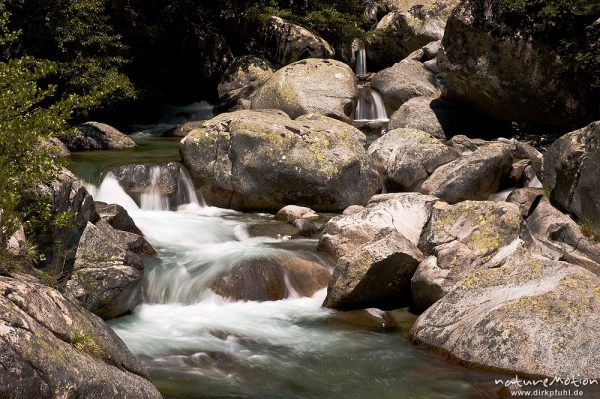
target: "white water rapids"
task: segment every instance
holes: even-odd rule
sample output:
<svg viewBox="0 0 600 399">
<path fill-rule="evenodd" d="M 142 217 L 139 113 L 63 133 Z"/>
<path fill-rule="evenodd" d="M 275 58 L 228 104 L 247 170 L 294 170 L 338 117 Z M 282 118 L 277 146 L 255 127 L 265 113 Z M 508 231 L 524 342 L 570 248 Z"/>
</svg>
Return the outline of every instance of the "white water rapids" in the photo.
<svg viewBox="0 0 600 399">
<path fill-rule="evenodd" d="M 119 204 L 126 208 L 147 239 L 158 252 L 157 258 L 145 258 L 144 302 L 131 315 L 110 321 L 110 325 L 149 370 L 153 380 L 166 398 L 385 398 L 464 398 L 471 388 L 459 371 L 412 348 L 401 335 L 377 332 L 353 327 L 332 320 L 333 311 L 321 307 L 327 290 L 322 290 L 310 298 L 298 298 L 292 287 L 290 298 L 271 302 L 230 301 L 216 295 L 206 287 L 211 278 L 242 259 L 264 255 L 275 256 L 292 253 L 315 256 L 316 241 L 302 240 L 285 241 L 267 237 L 250 237 L 247 228 L 249 221 L 272 223 L 269 218 L 206 206 L 190 192 L 178 198 L 177 211 L 172 211 L 156 189 L 138 205 L 109 173 L 98 187 L 88 186 L 95 200 Z M 431 380 L 431 373 L 436 373 L 436 380 Z"/>
</svg>

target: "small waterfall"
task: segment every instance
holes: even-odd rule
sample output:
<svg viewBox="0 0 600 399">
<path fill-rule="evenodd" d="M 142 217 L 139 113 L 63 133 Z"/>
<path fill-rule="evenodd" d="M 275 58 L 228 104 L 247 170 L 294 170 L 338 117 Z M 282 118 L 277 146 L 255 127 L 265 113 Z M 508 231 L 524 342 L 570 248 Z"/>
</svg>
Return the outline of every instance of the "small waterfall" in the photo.
<svg viewBox="0 0 600 399">
<path fill-rule="evenodd" d="M 89 184 L 84 185 L 90 194 L 91 194 L 95 201 L 99 201 L 111 204 L 119 204 L 129 212 L 135 212 L 140 210 L 140 208 L 136 203 L 124 190 L 116 178 L 112 173 L 107 173 L 99 187 Z"/>
<path fill-rule="evenodd" d="M 389 120 L 382 97 L 376 90 L 370 87 L 363 87 L 359 89 L 359 97 L 355 113 L 355 122 L 366 122 L 371 121 L 388 122 Z"/>
<path fill-rule="evenodd" d="M 362 75 L 366 75 L 367 73 L 366 56 L 366 49 L 362 48 L 358 50 L 357 51 L 355 69 L 355 74 L 360 76 Z"/>
<path fill-rule="evenodd" d="M 182 166 L 180 166 L 179 174 L 178 179 L 178 187 L 179 187 L 176 200 L 177 202 L 176 206 L 179 206 L 189 204 L 193 206 L 197 206 L 205 208 L 207 205 L 202 197 L 199 199 L 197 195 L 191 178 L 187 170 Z"/>
<path fill-rule="evenodd" d="M 169 200 L 168 196 L 161 194 L 159 186 L 161 174 L 161 166 L 154 166 L 151 170 L 151 186 L 149 192 L 142 193 L 140 198 L 141 206 L 141 210 L 163 211 L 167 211 L 170 209 L 169 204 Z"/>
<path fill-rule="evenodd" d="M 361 48 L 356 51 L 356 58 L 355 73 L 359 80 L 359 95 L 354 114 L 354 123 L 357 128 L 370 133 L 379 133 L 383 132 L 389 121 L 389 119 L 381 93 L 370 87 L 369 78 L 366 62 L 366 52 L 364 48 Z"/>
</svg>

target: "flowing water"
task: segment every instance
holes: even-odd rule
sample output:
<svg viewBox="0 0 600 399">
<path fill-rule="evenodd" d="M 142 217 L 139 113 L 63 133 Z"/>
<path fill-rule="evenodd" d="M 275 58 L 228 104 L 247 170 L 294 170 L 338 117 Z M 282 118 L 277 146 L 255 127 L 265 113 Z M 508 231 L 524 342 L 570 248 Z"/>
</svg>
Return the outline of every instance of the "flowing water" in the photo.
<svg viewBox="0 0 600 399">
<path fill-rule="evenodd" d="M 373 130 L 382 130 L 389 121 L 389 119 L 383 98 L 379 92 L 370 86 L 370 83 L 365 82 L 367 74 L 367 68 L 366 53 L 365 49 L 359 49 L 356 53 L 355 73 L 360 80 L 359 84 L 358 99 L 354 114 L 354 122 L 357 127 L 369 127 Z"/>
<path fill-rule="evenodd" d="M 388 122 L 389 120 L 383 99 L 378 91 L 368 86 L 359 88 L 359 95 L 355 112 L 355 122 L 366 122 L 371 121 L 384 122 Z"/>
<path fill-rule="evenodd" d="M 367 73 L 366 58 L 366 51 L 363 47 L 357 51 L 356 55 L 355 74 L 359 76 L 368 74 Z"/>
<path fill-rule="evenodd" d="M 453 366 L 441 359 L 417 350 L 407 341 L 407 334 L 415 317 L 403 309 L 392 313 L 398 327 L 392 330 L 358 326 L 341 321 L 338 313 L 321 307 L 327 291 L 321 290 L 312 297 L 301 297 L 290 286 L 288 299 L 269 302 L 233 301 L 218 296 L 209 289 L 210 279 L 242 260 L 263 256 L 301 255 L 326 262 L 316 251 L 316 240 L 291 240 L 286 237 L 253 237 L 250 228 L 258 223 L 280 226 L 270 215 L 241 213 L 207 206 L 190 191 L 189 176 L 182 174 L 185 195 L 179 197 L 176 210 L 166 204 L 157 191 L 137 204 L 119 185 L 116 179 L 107 171 L 114 164 L 98 152 L 77 155 L 72 168 L 89 182 L 88 187 L 96 200 L 119 204 L 126 208 L 147 239 L 158 252 L 157 257 L 144 259 L 146 266 L 143 290 L 144 302 L 130 315 L 110 321 L 110 325 L 148 369 L 154 383 L 167 398 L 367 398 L 459 399 L 488 397 L 481 390 L 480 383 L 489 384 L 494 376 Z M 131 162 L 155 156 L 160 160 L 173 157 L 172 148 L 167 145 L 161 155 L 155 147 L 170 142 L 156 138 L 130 153 L 113 153 Z"/>
</svg>

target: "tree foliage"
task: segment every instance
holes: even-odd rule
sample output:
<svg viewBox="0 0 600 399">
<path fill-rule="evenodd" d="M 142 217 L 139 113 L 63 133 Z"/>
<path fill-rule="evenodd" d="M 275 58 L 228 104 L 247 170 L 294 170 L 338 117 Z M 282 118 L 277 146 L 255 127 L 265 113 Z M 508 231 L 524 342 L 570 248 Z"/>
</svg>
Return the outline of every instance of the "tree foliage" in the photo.
<svg viewBox="0 0 600 399">
<path fill-rule="evenodd" d="M 74 94 L 78 95 L 93 92 L 104 99 L 97 104 L 104 106 L 135 96 L 135 91 L 128 77 L 121 70 L 127 62 L 127 48 L 122 44 L 120 36 L 115 33 L 105 7 L 105 0 L 5 0 L 7 9 L 11 14 L 10 29 L 21 32 L 18 42 L 17 51 L 21 54 L 52 61 L 55 67 L 53 75 L 49 77 L 56 86 L 57 93 L 62 96 Z"/>
<path fill-rule="evenodd" d="M 0 45 L 2 49 L 0 56 L 0 251 L 4 251 L 7 241 L 20 223 L 30 232 L 51 229 L 56 223 L 63 223 L 63 215 L 52 215 L 51 198 L 45 197 L 39 188 L 54 181 L 62 165 L 60 160 L 52 155 L 53 147 L 48 145 L 50 137 L 63 134 L 71 128 L 68 123 L 74 110 L 88 109 L 102 102 L 109 93 L 89 82 L 84 86 L 79 86 L 76 93 L 57 84 L 64 83 L 64 64 L 59 61 L 39 59 L 23 53 L 22 32 L 13 30 L 9 21 L 12 17 L 6 9 L 4 1 L 0 0 Z"/>
</svg>

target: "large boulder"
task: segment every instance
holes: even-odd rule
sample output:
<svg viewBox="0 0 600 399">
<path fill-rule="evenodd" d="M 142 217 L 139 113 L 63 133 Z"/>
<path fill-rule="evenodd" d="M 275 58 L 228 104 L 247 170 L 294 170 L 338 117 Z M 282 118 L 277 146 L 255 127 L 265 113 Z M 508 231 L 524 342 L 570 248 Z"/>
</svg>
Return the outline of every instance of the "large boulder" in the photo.
<svg viewBox="0 0 600 399">
<path fill-rule="evenodd" d="M 273 67 L 265 60 L 261 58 L 253 56 L 245 56 L 237 58 L 230 64 L 225 72 L 221 82 L 217 88 L 219 99 L 213 110 L 214 114 L 250 108 L 250 101 L 259 87 L 267 81 L 271 77 L 274 72 Z M 181 132 L 176 135 L 180 136 Z"/>
<path fill-rule="evenodd" d="M 497 0 L 462 1 L 456 8 L 447 22 L 442 48 L 438 55 L 438 67 L 448 86 L 448 98 L 465 103 L 500 120 L 534 122 L 567 125 L 589 121 L 599 110 L 597 89 L 592 86 L 586 76 L 580 60 L 569 60 L 565 55 L 577 54 L 581 57 L 584 50 L 590 51 L 594 42 L 592 36 L 586 37 L 586 22 L 590 25 L 588 32 L 600 29 L 600 24 L 591 25 L 600 17 L 596 7 L 595 16 L 578 11 L 564 12 L 560 16 L 568 28 L 558 29 L 552 19 L 557 17 L 547 13 L 551 2 L 543 1 L 533 7 L 527 2 L 522 2 L 511 7 L 499 5 Z M 535 19 L 544 17 L 547 21 L 540 21 Z"/>
<path fill-rule="evenodd" d="M 258 41 L 250 45 L 263 54 L 276 66 L 281 67 L 297 61 L 309 58 L 332 58 L 335 52 L 331 45 L 318 35 L 299 25 L 294 24 L 276 16 L 271 16 L 263 25 L 260 29 L 251 33 L 251 36 L 258 36 Z"/>
<path fill-rule="evenodd" d="M 55 180 L 39 188 L 39 197 L 50 204 L 52 213 L 63 217 L 64 223 L 54 225 L 47 229 L 37 233 L 36 240 L 39 244 L 38 250 L 45 256 L 45 272 L 58 279 L 61 283 L 68 278 L 73 267 L 76 249 L 84 229 L 89 221 L 95 222 L 98 217 L 94 205 L 94 201 L 81 182 L 69 171 L 63 168 Z"/>
<path fill-rule="evenodd" d="M 88 312 L 72 300 L 65 297 L 58 291 L 43 285 L 31 276 L 17 274 L 0 276 L 0 360 L 0 398 L 38 398 L 42 399 L 79 397 L 84 398 L 140 398 L 157 399 L 162 397 L 149 380 L 144 368 L 112 330 L 105 325 L 101 319 Z"/>
<path fill-rule="evenodd" d="M 330 276 L 329 265 L 320 259 L 282 254 L 273 256 L 257 257 L 244 260 L 233 266 L 227 271 L 215 277 L 209 286 L 214 292 L 224 297 L 237 300 L 256 301 L 273 301 L 293 297 L 311 297 L 318 291 L 326 287 Z"/>
<path fill-rule="evenodd" d="M 453 122 L 453 118 L 452 111 L 439 99 L 432 99 L 428 97 L 414 97 L 403 104 L 391 115 L 389 123 L 389 129 L 406 128 L 418 129 L 430 134 L 435 137 L 442 140 L 446 138 L 446 131 Z"/>
<path fill-rule="evenodd" d="M 416 193 L 397 193 L 374 196 L 365 207 L 331 219 L 327 224 L 321 236 L 318 246 L 319 250 L 329 254 L 337 260 L 356 251 L 361 246 L 373 240 L 382 231 L 391 229 L 397 231 L 414 245 L 418 244 L 424 227 L 431 216 L 431 209 L 437 198 Z"/>
<path fill-rule="evenodd" d="M 522 223 L 521 212 L 515 204 L 484 201 L 466 201 L 452 206 L 440 201 L 433 205 L 430 219 L 421 236 L 419 247 L 428 258 L 420 264 L 412 279 L 412 291 L 413 305 L 417 311 L 422 311 L 437 301 L 478 270 L 495 265 L 507 250 L 513 247 L 518 239 Z"/>
<path fill-rule="evenodd" d="M 565 209 L 581 219 L 589 219 L 595 226 L 600 226 L 600 191 L 598 187 L 600 172 L 600 122 L 594 122 L 586 127 L 563 136 L 559 139 L 548 149 L 543 158 L 543 164 L 542 181 L 546 189 L 551 191 L 552 199 Z"/>
<path fill-rule="evenodd" d="M 419 317 L 410 333 L 411 339 L 419 346 L 430 349 L 460 364 L 478 367 L 494 371 L 533 377 L 592 378 L 600 378 L 600 341 L 597 334 L 600 322 L 599 277 L 580 267 L 530 254 L 519 245 L 499 264 L 479 270 L 466 279 Z"/>
<path fill-rule="evenodd" d="M 308 206 L 316 210 L 341 210 L 353 204 L 364 204 L 381 189 L 381 181 L 372 166 L 363 145 L 365 137 L 360 131 L 345 123 L 320 115 L 306 115 L 293 120 L 281 112 L 238 111 L 220 115 L 204 124 L 202 128 L 195 130 L 182 140 L 180 150 L 183 161 L 201 189 L 204 198 L 213 205 L 237 209 L 265 209 L 278 210 L 288 204 Z"/>
<path fill-rule="evenodd" d="M 409 57 L 375 74 L 372 79 L 371 84 L 382 96 L 384 100 L 387 110 L 391 113 L 399 109 L 402 104 L 415 97 L 427 97 L 433 99 L 439 97 L 441 93 L 437 83 L 435 75 L 418 60 Z"/>
<path fill-rule="evenodd" d="M 420 7 L 414 7 L 406 11 L 389 13 L 380 20 L 373 32 L 366 42 L 366 49 L 369 62 L 377 69 L 386 68 L 403 59 L 414 51 L 419 49 L 428 43 L 442 39 L 444 32 L 445 20 L 434 12 L 426 12 Z"/>
<path fill-rule="evenodd" d="M 116 178 L 123 189 L 130 194 L 138 194 L 149 193 L 156 189 L 161 195 L 175 195 L 178 191 L 178 179 L 180 171 L 179 165 L 173 161 L 166 164 L 145 163 L 141 164 L 131 164 L 120 166 L 111 170 L 110 173 Z"/>
<path fill-rule="evenodd" d="M 120 150 L 135 147 L 135 143 L 128 136 L 109 125 L 97 122 L 88 122 L 79 126 L 75 132 L 66 134 L 60 137 L 70 151 L 112 150 Z"/>
<path fill-rule="evenodd" d="M 106 221 L 100 219 L 96 224 L 88 223 L 77 249 L 73 273 L 67 284 L 67 291 L 87 309 L 105 319 L 121 316 L 132 311 L 141 301 L 141 289 L 144 266 L 142 259 L 136 254 L 129 250 L 128 245 Z"/>
<path fill-rule="evenodd" d="M 466 200 L 485 200 L 492 194 L 497 192 L 503 182 L 509 179 L 513 161 L 513 146 L 506 143 L 493 143 L 481 147 L 471 154 L 464 156 L 437 168 L 423 184 L 418 191 L 428 194 L 433 195 L 447 202 L 454 203 Z"/>
<path fill-rule="evenodd" d="M 360 309 L 374 307 L 382 309 L 394 309 L 406 305 L 410 297 L 410 280 L 418 264 L 422 261 L 423 257 L 418 248 L 397 231 L 393 229 L 386 229 L 377 234 L 374 239 L 339 260 L 329 283 L 327 296 L 324 303 L 325 307 L 344 310 Z"/>
<path fill-rule="evenodd" d="M 293 119 L 305 114 L 315 113 L 350 122 L 358 94 L 357 89 L 356 77 L 349 66 L 339 61 L 316 59 L 311 58 L 293 63 L 279 70 L 272 75 L 257 92 L 252 99 L 251 108 L 255 110 L 260 109 L 278 109 L 283 111 Z"/>
<path fill-rule="evenodd" d="M 390 131 L 371 144 L 368 151 L 375 165 L 390 188 L 396 188 L 403 191 L 410 190 L 418 183 L 423 181 L 439 167 L 460 157 L 458 151 L 446 145 L 427 133 L 415 129 L 401 128 Z"/>
<path fill-rule="evenodd" d="M 541 198 L 530 215 L 527 219 L 528 232 L 534 237 L 536 241 L 546 246 L 557 253 L 556 260 L 562 260 L 583 267 L 600 276 L 600 243 L 597 242 L 585 236 L 582 232 L 580 227 L 575 221 L 552 206 L 549 200 L 545 198 Z M 544 249 L 542 247 L 540 253 L 545 254 Z"/>
</svg>

